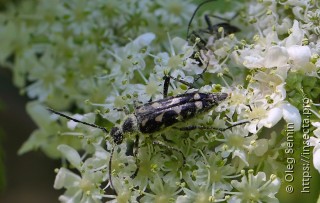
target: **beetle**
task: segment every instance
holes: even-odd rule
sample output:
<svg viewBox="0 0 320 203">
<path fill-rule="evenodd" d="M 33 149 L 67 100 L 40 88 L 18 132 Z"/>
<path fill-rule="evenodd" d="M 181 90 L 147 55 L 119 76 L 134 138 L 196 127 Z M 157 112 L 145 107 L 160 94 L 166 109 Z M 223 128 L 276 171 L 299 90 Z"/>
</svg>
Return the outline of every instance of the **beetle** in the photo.
<svg viewBox="0 0 320 203">
<path fill-rule="evenodd" d="M 121 144 L 125 134 L 138 132 L 144 134 L 153 133 L 161 130 L 167 127 L 169 127 L 179 122 L 182 122 L 194 117 L 200 113 L 205 112 L 218 105 L 222 101 L 226 99 L 228 95 L 225 93 L 204 93 L 195 92 L 191 93 L 187 93 L 175 96 L 162 99 L 144 104 L 135 108 L 135 112 L 123 121 L 120 127 L 112 127 L 110 134 L 115 142 L 115 144 Z"/>
<path fill-rule="evenodd" d="M 138 144 L 139 140 L 139 134 L 151 134 L 172 126 L 178 123 L 181 123 L 195 117 L 200 114 L 208 111 L 223 101 L 228 97 L 228 93 L 208 93 L 192 92 L 164 98 L 162 99 L 146 103 L 142 105 L 135 107 L 134 113 L 127 116 L 120 125 L 116 125 L 111 128 L 110 132 L 104 127 L 92 123 L 84 122 L 49 108 L 47 109 L 53 113 L 79 123 L 100 129 L 105 133 L 110 135 L 116 145 L 120 145 L 123 142 L 124 138 L 130 134 L 136 134 L 136 139 L 135 143 Z M 224 129 L 217 129 L 212 127 L 196 126 L 187 126 L 188 127 L 177 128 L 183 131 L 196 129 L 198 128 L 216 130 L 226 130 Z M 113 146 L 111 153 L 109 164 L 109 177 L 110 183 L 113 189 L 111 173 L 112 157 L 114 150 Z M 133 176 L 137 175 L 137 170 L 136 172 Z M 229 128 L 234 126 L 230 126 Z"/>
</svg>

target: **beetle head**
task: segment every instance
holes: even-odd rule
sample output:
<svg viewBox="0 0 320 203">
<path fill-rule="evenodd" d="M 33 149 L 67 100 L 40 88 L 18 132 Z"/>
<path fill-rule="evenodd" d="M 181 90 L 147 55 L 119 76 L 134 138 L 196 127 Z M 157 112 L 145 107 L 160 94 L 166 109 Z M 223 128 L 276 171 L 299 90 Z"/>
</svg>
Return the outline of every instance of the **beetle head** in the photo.
<svg viewBox="0 0 320 203">
<path fill-rule="evenodd" d="M 113 127 L 110 132 L 110 134 L 113 139 L 114 143 L 118 145 L 122 143 L 123 139 L 123 134 L 122 130 L 118 127 Z"/>
</svg>

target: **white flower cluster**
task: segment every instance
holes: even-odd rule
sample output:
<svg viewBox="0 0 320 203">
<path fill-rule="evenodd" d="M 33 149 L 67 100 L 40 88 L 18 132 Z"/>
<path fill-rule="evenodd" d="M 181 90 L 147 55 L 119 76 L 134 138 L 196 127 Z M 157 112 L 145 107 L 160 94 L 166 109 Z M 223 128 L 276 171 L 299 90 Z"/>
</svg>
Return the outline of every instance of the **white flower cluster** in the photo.
<svg viewBox="0 0 320 203">
<path fill-rule="evenodd" d="M 0 63 L 12 69 L 15 83 L 25 94 L 37 100 L 26 105 L 28 112 L 39 127 L 22 147 L 20 154 L 40 147 L 49 157 L 58 157 L 68 161 L 57 171 L 54 189 L 66 189 L 58 199 L 62 202 L 184 202 L 280 202 L 275 196 L 279 189 L 285 165 L 282 161 L 285 157 L 283 140 L 286 123 L 291 123 L 298 137 L 302 119 L 303 98 L 307 97 L 312 101 L 317 101 L 320 94 L 319 70 L 320 66 L 320 9 L 314 0 L 297 0 L 277 1 L 273 0 L 237 2 L 230 3 L 229 13 L 215 14 L 224 17 L 236 16 L 230 23 L 238 27 L 240 32 L 228 35 L 228 26 L 217 27 L 216 34 L 207 39 L 205 48 L 199 48 L 199 41 L 191 43 L 178 36 L 185 30 L 196 6 L 188 1 L 176 0 L 166 0 L 161 2 L 142 0 L 127 1 L 79 0 L 63 1 L 54 0 L 48 1 L 23 1 L 19 8 L 11 7 L 1 20 L 0 33 Z M 145 103 L 163 98 L 163 78 L 167 74 L 187 82 L 170 81 L 169 96 L 174 96 L 190 91 L 198 91 L 206 93 L 223 92 L 229 94 L 228 98 L 211 111 L 198 116 L 189 122 L 178 124 L 185 127 L 189 125 L 208 126 L 222 129 L 233 125 L 237 125 L 225 131 L 204 130 L 182 131 L 172 128 L 150 135 L 141 134 L 137 153 L 132 152 L 134 136 L 126 137 L 126 142 L 116 146 L 111 137 L 100 130 L 49 114 L 44 105 L 73 112 L 76 119 L 110 128 L 124 120 L 126 111 L 133 112 L 137 102 Z M 320 129 L 317 111 L 312 109 L 316 136 L 309 140 L 314 149 L 314 165 L 320 171 L 319 157 Z M 205 28 L 200 26 L 198 34 L 200 38 Z M 194 88 L 187 88 L 187 83 L 194 84 Z M 113 148 L 112 165 L 110 160 Z"/>
</svg>

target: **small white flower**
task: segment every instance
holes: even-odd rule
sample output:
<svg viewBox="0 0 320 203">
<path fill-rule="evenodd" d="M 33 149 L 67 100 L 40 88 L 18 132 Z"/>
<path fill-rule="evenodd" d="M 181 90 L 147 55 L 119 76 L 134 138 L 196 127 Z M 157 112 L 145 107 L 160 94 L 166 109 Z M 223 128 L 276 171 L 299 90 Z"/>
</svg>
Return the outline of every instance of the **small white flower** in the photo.
<svg viewBox="0 0 320 203">
<path fill-rule="evenodd" d="M 248 113 L 248 117 L 251 121 L 252 120 L 248 127 L 248 129 L 251 133 L 255 133 L 259 131 L 260 130 L 262 126 L 269 128 L 273 127 L 273 126 L 279 122 L 281 118 L 285 118 L 283 119 L 289 123 L 293 123 L 294 125 L 294 131 L 298 131 L 300 129 L 301 125 L 301 116 L 297 108 L 286 102 L 283 103 L 281 103 L 277 106 L 268 110 L 264 109 L 263 107 L 259 107 L 253 108 L 251 109 L 253 110 Z"/>
<path fill-rule="evenodd" d="M 187 182 L 188 187 L 183 187 L 183 192 L 186 194 L 178 196 L 178 197 L 176 201 L 178 203 L 185 203 L 204 202 L 215 202 L 213 201 L 221 202 L 225 201 L 223 192 L 221 192 L 221 188 L 217 187 L 214 183 L 212 185 L 209 180 L 205 183 L 204 184 L 192 178 L 192 174 L 188 173 L 190 174 L 186 174 L 185 178 L 186 184 Z M 223 190 L 224 191 L 228 189 Z"/>
<path fill-rule="evenodd" d="M 215 183 L 217 187 L 217 188 L 221 187 L 232 189 L 231 185 L 229 183 L 229 179 L 236 177 L 234 176 L 236 172 L 236 168 L 231 165 L 232 164 L 227 164 L 227 160 L 226 159 L 222 159 L 220 155 L 216 155 L 215 153 L 210 153 L 212 154 L 207 154 L 204 158 L 204 162 L 197 162 L 197 165 L 198 169 L 196 173 L 196 175 L 197 181 L 205 183 L 208 181 L 211 183 Z"/>
<path fill-rule="evenodd" d="M 257 135 L 248 136 L 249 134 L 248 130 L 245 128 L 237 126 L 237 127 L 232 128 L 231 130 L 227 130 L 221 133 L 224 135 L 224 139 L 217 139 L 217 140 L 222 142 L 222 144 L 215 148 L 215 151 L 221 153 L 222 157 L 225 158 L 232 154 L 232 158 L 238 157 L 239 158 L 248 166 L 249 165 L 247 156 L 248 150 L 250 147 L 252 141 L 257 139 Z"/>
<path fill-rule="evenodd" d="M 252 107 L 252 111 L 249 111 L 247 115 L 248 117 L 251 121 L 248 127 L 249 132 L 253 133 L 257 133 L 263 126 L 269 128 L 273 127 L 282 117 L 282 112 L 280 108 L 273 108 L 269 110 L 265 109 L 266 108 L 261 106 L 259 107 Z"/>
<path fill-rule="evenodd" d="M 223 91 L 221 92 L 225 92 L 229 94 L 230 95 L 228 100 L 226 101 L 228 102 L 222 102 L 216 109 L 217 112 L 227 112 L 227 115 L 230 119 L 236 113 L 237 115 L 241 115 L 244 112 L 249 110 L 249 108 L 247 105 L 249 99 L 250 101 L 250 94 L 249 94 L 247 89 L 242 88 L 238 87 L 236 87 L 233 89 L 223 88 Z"/>
<path fill-rule="evenodd" d="M 55 180 L 54 187 L 56 189 L 66 188 L 66 193 L 58 197 L 60 201 L 66 203 L 72 202 L 73 203 L 78 202 L 80 203 L 93 202 L 100 203 L 103 196 L 99 187 L 96 187 L 96 184 L 100 184 L 102 181 L 102 173 L 100 172 L 89 173 L 85 174 L 81 177 L 68 170 L 64 168 L 60 168 Z"/>
<path fill-rule="evenodd" d="M 275 196 L 279 189 L 281 184 L 280 179 L 275 176 L 276 175 L 271 175 L 270 179 L 267 182 L 266 178 L 266 174 L 262 172 L 258 172 L 256 176 L 253 175 L 253 171 L 249 171 L 248 173 L 248 177 L 244 176 L 243 178 L 242 176 L 241 182 L 235 180 L 231 181 L 231 183 L 238 192 L 233 193 L 232 197 L 228 200 L 229 203 L 244 202 L 263 202 L 278 203 L 279 201 Z"/>
<path fill-rule="evenodd" d="M 170 200 L 175 199 L 177 195 L 177 194 L 181 192 L 178 187 L 180 185 L 174 184 L 168 184 L 163 181 L 160 177 L 156 175 L 153 180 L 151 180 L 149 181 L 150 191 L 151 189 L 150 193 L 145 193 L 148 194 L 144 196 L 141 200 L 141 202 L 170 202 Z"/>
</svg>

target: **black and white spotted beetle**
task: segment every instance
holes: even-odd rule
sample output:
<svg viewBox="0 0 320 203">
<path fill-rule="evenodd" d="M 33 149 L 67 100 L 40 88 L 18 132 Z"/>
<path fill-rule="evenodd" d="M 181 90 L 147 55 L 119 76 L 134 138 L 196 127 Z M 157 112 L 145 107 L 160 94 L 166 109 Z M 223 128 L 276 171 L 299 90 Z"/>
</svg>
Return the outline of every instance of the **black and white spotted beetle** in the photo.
<svg viewBox="0 0 320 203">
<path fill-rule="evenodd" d="M 139 134 L 151 134 L 162 130 L 163 129 L 188 120 L 200 114 L 208 111 L 217 105 L 228 97 L 228 93 L 207 93 L 194 92 L 190 93 L 187 93 L 154 101 L 135 107 L 135 112 L 131 114 L 119 125 L 115 126 L 110 130 L 110 135 L 117 146 L 122 143 L 127 134 L 136 134 L 136 145 L 139 140 Z M 55 114 L 66 118 L 70 120 L 103 130 L 108 135 L 109 131 L 105 128 L 92 123 L 89 123 L 78 120 L 49 108 L 47 109 Z M 203 129 L 224 131 L 225 130 L 235 126 L 234 125 L 224 129 L 217 129 L 212 127 L 200 126 L 189 126 L 177 128 L 179 130 L 193 130 L 198 128 Z M 111 170 L 112 156 L 114 149 L 113 147 L 109 163 L 109 173 L 110 183 L 113 188 L 111 176 Z"/>
<path fill-rule="evenodd" d="M 143 134 L 153 133 L 162 130 L 162 129 L 173 125 L 179 122 L 182 122 L 194 117 L 200 113 L 205 112 L 218 105 L 222 101 L 226 99 L 228 95 L 225 93 L 203 93 L 196 92 L 192 93 L 187 93 L 179 95 L 173 97 L 169 97 L 159 100 L 147 103 L 143 105 L 139 106 L 135 108 L 135 112 L 124 121 L 120 126 L 112 128 L 110 133 L 114 140 L 116 144 L 122 143 L 123 138 L 125 134 L 132 133 L 145 133 Z"/>
</svg>

